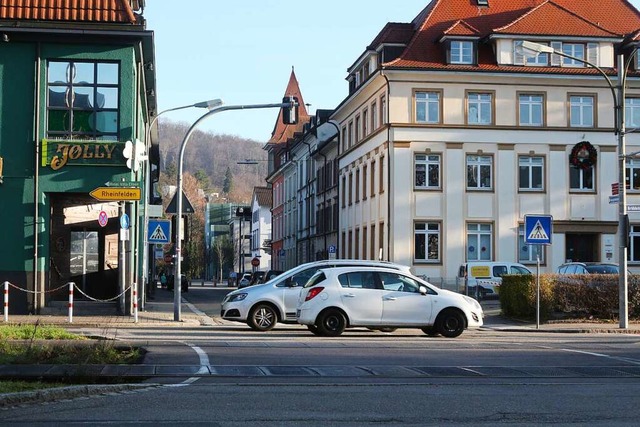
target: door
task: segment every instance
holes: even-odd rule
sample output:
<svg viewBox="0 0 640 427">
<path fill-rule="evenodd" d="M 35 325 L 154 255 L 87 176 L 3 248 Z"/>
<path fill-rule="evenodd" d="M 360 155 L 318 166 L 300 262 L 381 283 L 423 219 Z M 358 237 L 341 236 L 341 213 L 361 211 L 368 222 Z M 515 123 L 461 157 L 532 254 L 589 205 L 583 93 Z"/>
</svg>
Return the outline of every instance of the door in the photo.
<svg viewBox="0 0 640 427">
<path fill-rule="evenodd" d="M 376 326 L 380 324 L 383 309 L 382 304 L 382 300 L 383 290 L 377 285 L 375 272 L 363 271 L 361 272 L 353 272 L 340 275 L 339 280 L 341 284 L 340 293 L 340 299 L 343 307 L 349 318 L 350 324 L 356 326 Z"/>
<path fill-rule="evenodd" d="M 296 311 L 301 290 L 306 283 L 318 269 L 318 267 L 312 267 L 295 274 L 289 280 L 283 281 L 281 285 L 277 286 L 283 286 L 283 290 L 282 294 L 284 311 L 285 311 L 285 316 L 288 321 L 296 322 Z M 291 286 L 294 282 L 297 286 Z"/>
<path fill-rule="evenodd" d="M 383 310 L 381 325 L 412 325 L 423 326 L 433 324 L 432 313 L 432 298 L 430 294 L 422 295 L 419 290 L 420 284 L 411 278 L 397 273 L 379 273 L 380 280 L 384 289 L 382 298 Z"/>
<path fill-rule="evenodd" d="M 584 233 L 576 234 L 566 233 L 566 251 L 565 256 L 566 262 L 589 262 L 600 261 L 598 254 L 598 240 L 599 235 L 595 233 Z"/>
</svg>

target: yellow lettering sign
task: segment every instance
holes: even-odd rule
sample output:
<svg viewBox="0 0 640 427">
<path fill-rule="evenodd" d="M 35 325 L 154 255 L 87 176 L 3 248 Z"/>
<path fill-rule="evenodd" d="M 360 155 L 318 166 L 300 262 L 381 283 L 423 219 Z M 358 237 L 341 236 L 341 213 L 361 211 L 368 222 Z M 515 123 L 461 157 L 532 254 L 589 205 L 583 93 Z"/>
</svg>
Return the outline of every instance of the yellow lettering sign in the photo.
<svg viewBox="0 0 640 427">
<path fill-rule="evenodd" d="M 472 266 L 470 269 L 471 277 L 491 277 L 490 269 L 489 266 Z"/>
</svg>

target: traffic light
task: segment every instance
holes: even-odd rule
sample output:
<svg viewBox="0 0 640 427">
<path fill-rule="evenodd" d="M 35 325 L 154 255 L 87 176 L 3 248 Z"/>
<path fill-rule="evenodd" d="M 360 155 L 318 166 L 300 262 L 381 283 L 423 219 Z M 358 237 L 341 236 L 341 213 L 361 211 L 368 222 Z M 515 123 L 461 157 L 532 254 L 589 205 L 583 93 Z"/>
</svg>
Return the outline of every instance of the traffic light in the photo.
<svg viewBox="0 0 640 427">
<path fill-rule="evenodd" d="M 282 107 L 283 124 L 288 125 L 293 124 L 297 124 L 298 120 L 298 113 L 299 103 L 297 97 L 288 96 L 284 97 L 282 102 L 292 104 L 290 107 Z"/>
</svg>

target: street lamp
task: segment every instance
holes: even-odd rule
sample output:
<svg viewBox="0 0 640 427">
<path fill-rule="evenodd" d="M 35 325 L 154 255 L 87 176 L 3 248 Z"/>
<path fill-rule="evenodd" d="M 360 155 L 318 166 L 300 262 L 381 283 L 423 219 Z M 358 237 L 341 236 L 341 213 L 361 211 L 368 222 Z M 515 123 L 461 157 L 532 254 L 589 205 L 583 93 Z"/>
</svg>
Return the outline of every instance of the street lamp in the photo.
<svg viewBox="0 0 640 427">
<path fill-rule="evenodd" d="M 224 111 L 250 109 L 283 108 L 282 114 L 284 124 L 296 124 L 298 117 L 298 108 L 299 104 L 297 98 L 293 97 L 285 97 L 282 103 L 266 104 L 242 105 L 221 106 L 222 102 L 220 99 L 217 107 L 212 109 L 197 119 L 188 130 L 181 144 L 179 153 L 177 183 L 177 196 L 176 213 L 177 217 L 175 254 L 176 258 L 176 265 L 174 281 L 174 321 L 181 321 L 181 288 L 180 284 L 181 268 L 181 233 L 179 223 L 182 216 L 182 192 L 183 182 L 182 178 L 185 149 L 190 137 L 193 133 L 198 125 L 207 118 L 213 115 Z"/>
<path fill-rule="evenodd" d="M 614 84 L 604 70 L 587 60 L 566 54 L 551 47 L 530 41 L 522 41 L 523 49 L 538 53 L 550 53 L 577 61 L 592 67 L 604 77 L 611 91 L 614 103 L 614 111 L 615 133 L 618 139 L 619 173 L 619 198 L 618 202 L 619 218 L 618 223 L 619 257 L 619 328 L 628 329 L 628 282 L 627 259 L 627 243 L 629 234 L 626 204 L 626 168 L 625 137 L 625 91 L 627 70 L 638 50 L 634 49 L 626 62 L 623 53 L 617 54 L 617 85 Z"/>
<path fill-rule="evenodd" d="M 148 284 L 149 280 L 148 273 L 148 255 L 149 249 L 148 245 L 149 207 L 150 173 L 150 163 L 148 160 L 145 164 L 145 203 L 143 233 L 143 258 L 142 262 L 143 268 L 143 284 Z M 167 109 L 160 112 L 154 116 L 146 130 L 145 141 L 146 145 L 147 155 L 149 154 L 151 145 L 151 131 L 160 116 L 168 112 L 195 107 L 198 108 L 206 108 L 210 110 L 221 105 L 222 101 L 219 99 L 215 99 Z M 145 285 L 141 287 L 141 293 L 142 309 L 144 309 L 145 299 L 146 298 Z"/>
</svg>

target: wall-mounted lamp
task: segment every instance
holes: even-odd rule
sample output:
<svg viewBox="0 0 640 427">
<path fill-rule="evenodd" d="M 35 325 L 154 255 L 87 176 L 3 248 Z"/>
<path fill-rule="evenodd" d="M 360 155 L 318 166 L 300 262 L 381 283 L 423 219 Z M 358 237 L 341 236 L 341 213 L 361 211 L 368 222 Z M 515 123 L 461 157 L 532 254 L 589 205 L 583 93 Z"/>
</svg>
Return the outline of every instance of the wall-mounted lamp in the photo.
<svg viewBox="0 0 640 427">
<path fill-rule="evenodd" d="M 3 182 L 3 159 L 4 158 L 0 157 L 0 184 L 4 183 Z"/>
<path fill-rule="evenodd" d="M 8 34 L 4 33 L 2 35 L 2 41 L 5 42 L 9 42 L 10 40 Z"/>
</svg>

